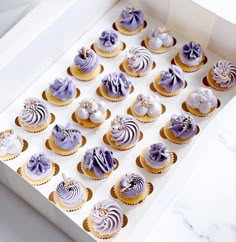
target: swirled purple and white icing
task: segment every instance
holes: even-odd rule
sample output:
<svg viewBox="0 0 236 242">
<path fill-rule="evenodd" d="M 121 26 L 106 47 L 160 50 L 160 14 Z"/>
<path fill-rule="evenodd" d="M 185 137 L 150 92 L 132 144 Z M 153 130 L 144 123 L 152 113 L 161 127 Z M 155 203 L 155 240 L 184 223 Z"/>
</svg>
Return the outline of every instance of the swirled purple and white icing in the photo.
<svg viewBox="0 0 236 242">
<path fill-rule="evenodd" d="M 149 71 L 152 69 L 153 61 L 152 57 L 150 53 L 145 47 L 140 46 L 136 46 L 132 48 L 127 52 L 127 57 L 128 65 L 134 73 L 144 73 Z"/>
<path fill-rule="evenodd" d="M 25 100 L 23 110 L 21 111 L 20 118 L 22 122 L 26 125 L 30 127 L 37 127 L 37 126 L 45 124 L 48 120 L 49 116 L 49 112 L 45 103 L 41 100 L 37 98 L 27 98 L 29 99 Z"/>
<path fill-rule="evenodd" d="M 121 116 L 118 115 L 112 120 L 111 125 L 111 129 L 110 133 L 113 141 L 114 141 L 116 145 L 123 146 L 128 146 L 136 144 L 138 142 L 140 134 L 140 130 L 138 125 L 134 118 L 133 117 L 129 115 Z"/>
<path fill-rule="evenodd" d="M 213 66 L 212 75 L 213 73 L 213 78 L 217 84 L 218 84 L 223 88 L 230 88 L 236 85 L 236 65 L 235 65 L 229 61 L 225 60 L 220 60 Z"/>
<path fill-rule="evenodd" d="M 111 52 L 115 50 L 120 46 L 121 42 L 119 37 L 115 31 L 111 30 L 103 30 L 97 42 L 97 47 L 106 52 Z"/>
<path fill-rule="evenodd" d="M 93 123 L 101 123 L 104 121 L 105 121 L 107 109 L 105 102 L 101 101 L 102 100 L 89 99 L 85 99 L 80 102 L 80 105 L 76 112 L 79 118 L 83 120 L 89 120 Z"/>
<path fill-rule="evenodd" d="M 211 109 L 216 107 L 217 105 L 217 99 L 215 95 L 213 93 L 211 89 L 207 88 L 200 87 L 200 88 L 190 93 L 190 94 L 186 101 L 188 105 L 194 109 L 198 109 L 201 113 L 209 113 Z"/>
</svg>

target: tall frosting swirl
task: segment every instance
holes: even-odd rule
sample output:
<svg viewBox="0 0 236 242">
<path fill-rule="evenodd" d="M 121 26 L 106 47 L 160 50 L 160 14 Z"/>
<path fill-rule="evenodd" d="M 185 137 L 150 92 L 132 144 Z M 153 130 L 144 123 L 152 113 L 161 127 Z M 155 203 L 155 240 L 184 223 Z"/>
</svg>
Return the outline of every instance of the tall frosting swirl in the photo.
<svg viewBox="0 0 236 242">
<path fill-rule="evenodd" d="M 131 86 L 132 85 L 130 81 L 128 81 L 123 73 L 119 72 L 115 72 L 109 74 L 102 79 L 102 84 L 105 85 L 106 89 L 107 92 L 110 97 L 117 97 L 126 96 L 129 94 Z"/>
<path fill-rule="evenodd" d="M 187 139 L 191 138 L 196 134 L 197 130 L 197 127 L 194 118 L 185 114 L 180 114 L 182 115 L 172 115 L 171 117 L 170 124 L 169 128 L 174 135 L 176 137 L 182 139 Z"/>
<path fill-rule="evenodd" d="M 152 69 L 153 61 L 152 57 L 149 51 L 144 47 L 140 46 L 135 46 L 137 47 L 134 47 L 127 52 L 127 57 L 128 65 L 132 70 L 132 71 L 136 73 L 140 73 L 147 72 Z"/>
<path fill-rule="evenodd" d="M 229 88 L 234 86 L 235 84 L 236 86 L 236 66 L 232 63 L 230 61 L 224 60 L 220 60 L 213 66 L 212 75 L 213 73 L 213 78 L 216 82 L 218 84 L 222 87 L 225 88 Z"/>
<path fill-rule="evenodd" d="M 167 91 L 170 92 L 174 92 L 183 87 L 185 83 L 184 76 L 182 69 L 175 65 L 171 65 L 171 67 L 166 71 L 162 71 L 161 74 L 161 78 L 159 82 L 159 85 Z"/>
<path fill-rule="evenodd" d="M 124 8 L 119 18 L 120 22 L 121 25 L 125 28 L 131 31 L 133 31 L 135 30 L 144 24 L 144 16 L 142 11 L 140 10 L 135 10 L 135 9 L 131 7 L 128 7 Z"/>
<path fill-rule="evenodd" d="M 170 153 L 165 145 L 161 143 L 154 143 L 156 144 L 152 144 L 148 149 L 145 154 L 145 160 L 148 165 L 153 168 L 158 168 L 163 166 L 168 162 L 170 155 Z"/>
<path fill-rule="evenodd" d="M 79 182 L 72 178 L 67 178 L 68 184 L 69 184 L 67 187 L 64 181 L 61 181 L 58 185 L 56 189 L 56 195 L 59 197 L 63 204 L 67 205 L 68 206 L 74 206 L 79 205 L 83 202 L 84 202 L 85 197 L 84 194 L 84 189 Z"/>
<path fill-rule="evenodd" d="M 113 152 L 109 150 L 105 147 L 96 147 L 88 150 L 86 152 L 83 159 L 83 165 L 85 168 L 90 170 L 94 172 L 97 177 L 102 177 L 106 174 L 110 173 L 113 169 L 115 164 L 113 156 Z"/>
<path fill-rule="evenodd" d="M 92 49 L 88 49 L 82 48 L 78 50 L 78 54 L 75 56 L 74 61 L 75 65 L 78 67 L 81 72 L 83 72 L 87 73 L 92 71 L 96 69 L 99 64 L 99 60 L 97 55 Z"/>
<path fill-rule="evenodd" d="M 116 50 L 119 46 L 121 42 L 120 41 L 119 37 L 115 31 L 111 30 L 104 30 L 101 34 L 97 42 L 98 47 L 104 51 L 109 52 Z"/>
<path fill-rule="evenodd" d="M 74 83 L 69 79 L 67 77 L 65 78 L 56 78 L 52 84 L 50 84 L 49 89 L 52 95 L 57 98 L 63 101 L 67 100 L 75 96 L 76 91 L 76 87 Z"/>
<path fill-rule="evenodd" d="M 195 109 L 197 109 L 202 113 L 206 113 L 210 112 L 211 109 L 216 107 L 217 105 L 217 99 L 215 95 L 213 93 L 211 89 L 207 88 L 200 87 L 200 88 L 196 90 L 191 93 L 190 94 L 187 100 L 187 104 L 191 107 Z"/>
<path fill-rule="evenodd" d="M 21 111 L 20 118 L 23 122 L 26 125 L 32 127 L 36 127 L 45 123 L 46 123 L 49 117 L 49 112 L 45 103 L 41 100 L 37 98 L 30 98 L 26 100 L 25 99 L 23 110 Z"/>
<path fill-rule="evenodd" d="M 16 154 L 20 153 L 22 149 L 22 145 L 20 140 L 19 140 L 17 136 L 12 129 L 8 129 L 10 130 L 6 130 L 0 133 L 0 156 L 4 156 L 8 154 Z"/>
<path fill-rule="evenodd" d="M 131 116 L 130 115 L 122 116 L 117 115 L 113 120 L 111 123 L 111 132 L 112 140 L 117 144 L 115 145 L 127 146 L 132 145 L 138 142 L 140 133 L 140 130 L 138 125 L 134 118 Z"/>
<path fill-rule="evenodd" d="M 70 150 L 74 149 L 77 145 L 81 143 L 82 138 L 80 130 L 76 127 L 72 126 L 69 122 L 66 126 L 59 125 L 55 125 L 53 128 L 52 132 L 52 136 L 56 145 L 60 148 L 64 150 Z"/>
<path fill-rule="evenodd" d="M 117 233 L 121 228 L 123 221 L 123 213 L 121 208 L 118 203 L 112 200 L 108 199 L 107 200 L 103 200 L 96 203 L 91 211 L 90 216 L 90 217 L 92 221 L 92 225 L 95 231 L 102 235 L 111 235 Z"/>
<path fill-rule="evenodd" d="M 144 192 L 146 184 L 145 181 L 144 177 L 139 174 L 135 173 L 127 173 L 120 179 L 119 186 L 120 193 L 125 197 L 129 198 L 133 198 L 138 196 L 139 195 L 143 192 Z"/>
</svg>

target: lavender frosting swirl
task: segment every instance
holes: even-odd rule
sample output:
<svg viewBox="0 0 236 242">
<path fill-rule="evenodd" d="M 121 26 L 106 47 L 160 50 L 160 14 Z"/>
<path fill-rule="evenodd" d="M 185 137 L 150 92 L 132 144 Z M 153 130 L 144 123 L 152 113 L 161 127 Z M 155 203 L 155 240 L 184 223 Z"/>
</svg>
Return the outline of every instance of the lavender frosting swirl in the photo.
<svg viewBox="0 0 236 242">
<path fill-rule="evenodd" d="M 171 65 L 171 67 L 166 71 L 162 71 L 161 74 L 161 78 L 159 82 L 159 85 L 167 91 L 170 92 L 174 92 L 183 87 L 185 83 L 184 76 L 182 69 L 175 65 Z"/>
<path fill-rule="evenodd" d="M 60 148 L 64 150 L 70 150 L 74 149 L 77 145 L 81 143 L 82 139 L 81 133 L 79 129 L 75 127 L 68 123 L 66 126 L 59 125 L 55 125 L 53 128 L 52 132 L 52 136 L 54 140 L 56 145 Z"/>
<path fill-rule="evenodd" d="M 53 96 L 63 101 L 67 100 L 75 96 L 76 91 L 76 87 L 74 83 L 70 79 L 66 78 L 56 78 L 52 84 L 50 84 L 49 89 Z"/>
<path fill-rule="evenodd" d="M 129 198 L 133 198 L 138 196 L 139 195 L 144 192 L 146 186 L 144 177 L 139 174 L 135 173 L 127 173 L 120 179 L 119 186 L 120 193 L 125 197 Z"/>
<path fill-rule="evenodd" d="M 230 88 L 236 85 L 236 66 L 232 63 L 230 61 L 224 60 L 219 60 L 213 67 L 213 72 L 212 70 L 213 78 L 216 82 L 218 84 L 222 87 L 225 88 Z"/>
<path fill-rule="evenodd" d="M 88 73 L 96 69 L 99 64 L 99 60 L 97 54 L 91 49 L 86 49 L 82 48 L 78 50 L 78 54 L 75 56 L 74 61 L 75 64 L 79 69 L 82 72 Z"/>
<path fill-rule="evenodd" d="M 98 47 L 104 51 L 109 52 L 116 50 L 119 46 L 121 42 L 120 41 L 119 37 L 115 31 L 111 30 L 106 30 L 102 32 L 97 42 Z"/>
<path fill-rule="evenodd" d="M 170 124 L 169 128 L 174 135 L 176 137 L 182 139 L 187 139 L 191 138 L 196 134 L 197 130 L 197 127 L 194 118 L 185 114 L 180 114 L 182 115 L 172 115 L 171 117 Z"/>
<path fill-rule="evenodd" d="M 103 200 L 96 203 L 91 211 L 90 216 L 90 217 L 92 221 L 92 225 L 95 231 L 102 235 L 111 235 L 117 233 L 121 228 L 123 220 L 123 213 L 121 208 L 118 203 L 112 200 L 108 199 L 107 200 Z"/>
<path fill-rule="evenodd" d="M 59 197 L 63 204 L 64 204 L 68 206 L 73 206 L 80 205 L 84 200 L 84 188 L 80 185 L 81 184 L 72 178 L 67 178 L 69 184 L 68 188 L 65 184 L 64 181 L 60 182 L 57 187 L 56 190 L 56 195 Z"/>
<path fill-rule="evenodd" d="M 124 8 L 119 18 L 120 22 L 121 25 L 125 28 L 131 31 L 133 31 L 135 30 L 144 24 L 144 19 L 143 12 L 140 10 L 135 10 L 135 9 L 131 7 L 128 7 Z"/>
<path fill-rule="evenodd" d="M 113 156 L 113 152 L 109 150 L 105 147 L 96 147 L 86 151 L 86 152 L 83 159 L 83 166 L 87 169 L 94 172 L 97 177 L 101 177 L 100 178 L 109 173 L 112 172 L 113 169 L 115 164 Z"/>
<path fill-rule="evenodd" d="M 153 61 L 152 57 L 149 51 L 144 47 L 140 46 L 135 46 L 137 47 L 134 47 L 128 51 L 127 56 L 128 65 L 132 70 L 135 73 L 142 73 L 147 72 L 152 69 Z"/>
<path fill-rule="evenodd" d="M 151 145 L 145 154 L 145 160 L 147 164 L 151 167 L 155 169 L 156 168 L 163 167 L 168 161 L 170 157 L 170 153 L 165 145 L 161 143 L 156 143 Z"/>
<path fill-rule="evenodd" d="M 129 94 L 131 86 L 132 85 L 130 81 L 128 81 L 123 73 L 119 72 L 113 72 L 115 73 L 111 73 L 103 78 L 102 80 L 102 84 L 106 87 L 106 90 L 109 96 L 112 97 L 119 97 L 126 96 Z"/>
<path fill-rule="evenodd" d="M 36 127 L 45 123 L 46 123 L 49 117 L 49 112 L 46 105 L 42 100 L 35 98 L 30 98 L 26 100 L 25 99 L 23 110 L 21 111 L 20 118 L 23 122 L 26 125 L 32 127 Z"/>
<path fill-rule="evenodd" d="M 112 140 L 117 144 L 115 145 L 127 146 L 135 144 L 138 142 L 140 133 L 140 130 L 138 125 L 133 117 L 129 115 L 123 116 L 119 116 L 117 115 L 113 120 L 111 124 L 111 132 Z"/>
</svg>

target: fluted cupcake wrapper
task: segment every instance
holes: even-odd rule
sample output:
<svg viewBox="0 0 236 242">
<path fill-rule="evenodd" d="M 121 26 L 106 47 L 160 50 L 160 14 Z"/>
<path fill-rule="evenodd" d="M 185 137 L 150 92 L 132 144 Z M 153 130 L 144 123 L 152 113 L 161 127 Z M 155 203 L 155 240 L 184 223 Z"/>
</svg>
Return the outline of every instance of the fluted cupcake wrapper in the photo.
<svg viewBox="0 0 236 242">
<path fill-rule="evenodd" d="M 139 27 L 136 30 L 132 31 L 131 31 L 123 27 L 120 23 L 119 18 L 112 26 L 114 30 L 118 30 L 121 33 L 125 35 L 132 36 L 137 34 L 143 30 L 145 27 L 146 29 L 147 23 L 144 19 L 144 23 Z"/>
<path fill-rule="evenodd" d="M 106 58 L 112 58 L 120 54 L 120 52 L 124 50 L 126 48 L 126 44 L 123 42 L 121 42 L 117 49 L 113 50 L 115 51 L 108 52 L 104 51 L 98 47 L 96 43 L 92 44 L 91 49 L 92 49 L 100 56 Z"/>
</svg>

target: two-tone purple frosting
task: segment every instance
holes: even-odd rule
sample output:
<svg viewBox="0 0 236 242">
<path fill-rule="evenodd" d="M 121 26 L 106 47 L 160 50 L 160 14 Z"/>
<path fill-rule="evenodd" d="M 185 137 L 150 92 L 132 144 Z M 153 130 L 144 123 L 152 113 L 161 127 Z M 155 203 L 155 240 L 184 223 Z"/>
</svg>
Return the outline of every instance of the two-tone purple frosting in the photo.
<svg viewBox="0 0 236 242">
<path fill-rule="evenodd" d="M 189 139 L 193 137 L 197 132 L 197 126 L 194 118 L 191 116 L 184 114 L 180 114 L 182 115 L 172 115 L 171 117 L 170 124 L 169 128 L 175 137 L 182 139 Z"/>
<path fill-rule="evenodd" d="M 123 73 L 119 72 L 115 72 L 109 74 L 102 79 L 102 83 L 106 88 L 107 93 L 109 96 L 114 98 L 119 97 L 123 97 L 128 95 L 129 94 L 132 83 L 128 80 L 127 79 Z"/>
<path fill-rule="evenodd" d="M 117 233 L 118 233 L 122 226 L 123 220 L 123 212 L 121 208 L 118 203 L 113 200 L 109 199 L 108 199 L 97 202 L 92 209 L 89 217 L 92 221 L 92 225 L 94 230 L 98 233 L 102 235 L 113 235 Z"/>
<path fill-rule="evenodd" d="M 219 60 L 213 67 L 213 68 L 212 72 L 214 81 L 218 84 L 223 88 L 230 88 L 236 85 L 236 65 L 235 65 L 229 61 L 225 60 Z"/>
<path fill-rule="evenodd" d="M 79 49 L 77 54 L 74 59 L 74 62 L 78 69 L 82 72 L 88 73 L 96 69 L 99 64 L 99 59 L 96 53 L 91 49 L 87 49 L 83 47 L 84 48 Z"/>
<path fill-rule="evenodd" d="M 170 92 L 174 92 L 183 87 L 185 83 L 184 76 L 182 69 L 175 65 L 171 65 L 171 67 L 166 71 L 162 71 L 161 74 L 161 78 L 159 82 L 159 85 L 167 91 Z"/>
<path fill-rule="evenodd" d="M 135 173 L 128 173 L 121 177 L 121 178 L 119 182 L 119 191 L 121 194 L 123 196 L 127 198 L 134 198 L 141 194 L 145 191 L 146 183 L 144 178 L 142 175 Z"/>
<path fill-rule="evenodd" d="M 52 95 L 58 99 L 64 101 L 69 99 L 75 96 L 76 92 L 76 88 L 75 84 L 71 80 L 66 77 L 67 78 L 56 78 L 52 84 L 50 84 L 49 89 Z"/>
<path fill-rule="evenodd" d="M 119 19 L 121 26 L 128 30 L 133 31 L 134 31 L 144 24 L 144 16 L 142 11 L 140 10 L 135 10 L 134 8 L 130 7 L 124 7 L 120 16 Z"/>
<path fill-rule="evenodd" d="M 119 47 L 121 42 L 119 38 L 119 37 L 115 31 L 111 30 L 103 30 L 97 42 L 97 46 L 102 50 L 106 52 L 111 52 L 115 50 Z"/>
<path fill-rule="evenodd" d="M 86 152 L 83 159 L 83 167 L 93 172 L 97 177 L 102 178 L 106 175 L 112 172 L 114 168 L 115 162 L 113 155 L 113 152 L 108 149 L 105 147 L 96 147 L 88 150 Z"/>
<path fill-rule="evenodd" d="M 74 149 L 77 145 L 81 143 L 82 139 L 81 133 L 79 129 L 78 128 L 73 126 L 69 123 L 68 122 L 65 126 L 59 125 L 58 124 L 53 127 L 52 132 L 52 136 L 56 146 L 63 150 L 70 150 Z"/>
<path fill-rule="evenodd" d="M 202 49 L 200 44 L 196 44 L 196 43 L 192 41 L 183 46 L 179 56 L 181 61 L 185 64 L 189 66 L 193 66 L 197 65 L 202 61 L 203 53 Z"/>
</svg>

